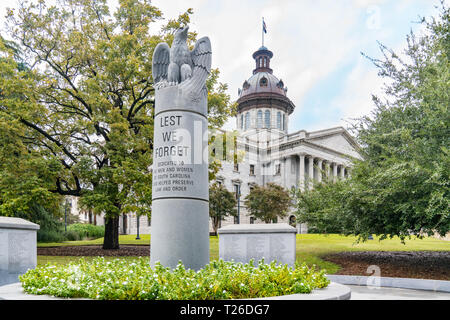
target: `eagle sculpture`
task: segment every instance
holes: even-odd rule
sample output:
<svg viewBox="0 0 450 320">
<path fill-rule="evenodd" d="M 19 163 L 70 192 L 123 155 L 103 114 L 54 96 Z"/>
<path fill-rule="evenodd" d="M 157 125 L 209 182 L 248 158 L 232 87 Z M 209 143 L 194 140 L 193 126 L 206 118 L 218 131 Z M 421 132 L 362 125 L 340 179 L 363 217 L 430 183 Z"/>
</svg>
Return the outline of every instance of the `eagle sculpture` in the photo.
<svg viewBox="0 0 450 320">
<path fill-rule="evenodd" d="M 203 37 L 196 42 L 192 51 L 190 51 L 187 45 L 188 26 L 178 28 L 175 34 L 171 49 L 167 43 L 160 43 L 156 46 L 153 57 L 152 73 L 156 90 L 170 86 L 177 86 L 190 94 L 193 97 L 206 92 L 206 88 L 205 83 L 211 67 L 211 45 L 208 37 Z"/>
</svg>

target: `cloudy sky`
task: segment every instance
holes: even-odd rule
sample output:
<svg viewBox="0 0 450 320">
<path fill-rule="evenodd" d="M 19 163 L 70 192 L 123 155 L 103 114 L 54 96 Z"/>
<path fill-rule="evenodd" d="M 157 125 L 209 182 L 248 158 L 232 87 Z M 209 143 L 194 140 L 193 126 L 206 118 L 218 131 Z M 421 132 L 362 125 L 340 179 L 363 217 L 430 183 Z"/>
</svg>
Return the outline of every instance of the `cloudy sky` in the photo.
<svg viewBox="0 0 450 320">
<path fill-rule="evenodd" d="M 406 45 L 406 35 L 410 30 L 417 31 L 421 28 L 417 22 L 421 16 L 435 15 L 437 11 L 435 5 L 440 4 L 437 0 L 255 0 L 152 0 L 153 4 L 161 9 L 167 19 L 176 17 L 191 7 L 195 11 L 189 28 L 198 32 L 199 36 L 209 36 L 212 42 L 213 56 L 213 67 L 218 67 L 221 73 L 220 81 L 228 84 L 230 94 L 233 100 L 237 99 L 237 91 L 244 81 L 251 76 L 255 64 L 251 54 L 261 46 L 262 16 L 266 22 L 265 45 L 275 54 L 270 63 L 275 76 L 282 79 L 288 89 L 288 96 L 297 107 L 290 117 L 289 131 L 294 132 L 301 129 L 318 130 L 336 126 L 347 127 L 347 123 L 352 119 L 369 113 L 373 106 L 371 99 L 371 93 L 380 94 L 383 81 L 377 75 L 377 70 L 370 61 L 362 56 L 361 51 L 374 58 L 380 57 L 377 40 L 399 53 Z M 10 2 L 0 1 L 0 15 L 4 16 L 4 7 L 14 5 L 14 1 Z M 234 128 L 235 120 L 227 122 L 226 129 Z M 113 6 L 118 0 L 108 0 Z M 157 32 L 156 27 L 151 31 Z"/>
</svg>

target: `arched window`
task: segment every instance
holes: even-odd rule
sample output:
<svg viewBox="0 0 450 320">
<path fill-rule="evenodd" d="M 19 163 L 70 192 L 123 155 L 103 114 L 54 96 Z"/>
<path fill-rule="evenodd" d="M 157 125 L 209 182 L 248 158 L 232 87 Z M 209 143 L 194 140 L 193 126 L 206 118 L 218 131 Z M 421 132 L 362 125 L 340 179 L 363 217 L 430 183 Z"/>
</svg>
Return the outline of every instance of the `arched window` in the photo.
<svg viewBox="0 0 450 320">
<path fill-rule="evenodd" d="M 263 120 L 263 115 L 261 110 L 258 110 L 257 115 L 257 128 L 262 128 Z"/>
<path fill-rule="evenodd" d="M 262 77 L 260 80 L 260 86 L 262 87 L 266 87 L 268 85 L 268 81 L 266 77 Z"/>
<path fill-rule="evenodd" d="M 244 123 L 244 116 L 245 115 L 241 114 L 240 123 L 240 128 L 243 129 Z"/>
<path fill-rule="evenodd" d="M 264 57 L 264 67 L 267 67 L 267 57 Z"/>
<path fill-rule="evenodd" d="M 281 130 L 282 128 L 282 121 L 281 112 L 277 112 L 277 128 Z"/>
<path fill-rule="evenodd" d="M 245 130 L 249 129 L 250 125 L 250 114 L 248 111 L 245 115 Z"/>
<path fill-rule="evenodd" d="M 270 116 L 270 112 L 271 111 L 267 110 L 265 112 L 264 122 L 265 128 L 270 128 L 270 122 L 271 124 Z"/>
<path fill-rule="evenodd" d="M 285 114 L 283 114 L 282 117 L 282 130 L 285 130 Z"/>
</svg>

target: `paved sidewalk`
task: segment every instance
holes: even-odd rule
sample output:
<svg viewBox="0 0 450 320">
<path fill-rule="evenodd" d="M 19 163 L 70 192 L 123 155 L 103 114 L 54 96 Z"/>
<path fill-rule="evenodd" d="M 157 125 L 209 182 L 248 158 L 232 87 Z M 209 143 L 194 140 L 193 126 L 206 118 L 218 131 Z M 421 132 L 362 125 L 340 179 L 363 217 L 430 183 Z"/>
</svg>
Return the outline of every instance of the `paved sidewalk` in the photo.
<svg viewBox="0 0 450 320">
<path fill-rule="evenodd" d="M 351 285 L 347 285 L 351 290 L 351 300 L 450 300 L 450 293 L 421 290 L 406 289 L 385 287 L 375 288 L 365 286 Z"/>
</svg>

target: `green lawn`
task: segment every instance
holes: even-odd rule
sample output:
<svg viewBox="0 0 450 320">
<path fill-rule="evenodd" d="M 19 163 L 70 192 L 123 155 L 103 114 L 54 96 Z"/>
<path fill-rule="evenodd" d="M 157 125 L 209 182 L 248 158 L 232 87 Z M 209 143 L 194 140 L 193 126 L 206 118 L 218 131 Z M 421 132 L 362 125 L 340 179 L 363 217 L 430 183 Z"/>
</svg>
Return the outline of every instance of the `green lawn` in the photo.
<svg viewBox="0 0 450 320">
<path fill-rule="evenodd" d="M 340 235 L 298 234 L 296 244 L 296 253 L 297 261 L 301 262 L 305 262 L 309 265 L 315 265 L 322 269 L 326 269 L 329 274 L 336 273 L 340 267 L 335 264 L 322 260 L 321 256 L 330 253 L 346 251 L 427 251 L 431 250 L 438 251 L 450 251 L 450 242 L 429 237 L 422 239 L 414 238 L 406 241 L 403 245 L 399 238 L 387 239 L 379 241 L 377 237 L 364 243 L 356 244 L 356 237 L 347 237 Z M 72 241 L 60 243 L 39 243 L 37 247 L 52 246 L 77 245 L 97 245 L 103 243 L 103 237 L 95 240 L 79 241 Z M 135 244 L 150 244 L 150 235 L 140 235 L 141 240 L 135 240 L 136 235 L 120 235 L 119 240 L 120 245 Z M 38 256 L 38 265 L 44 264 L 48 262 L 53 263 L 66 263 L 80 258 L 77 257 Z M 219 255 L 218 241 L 218 237 L 214 236 L 210 238 L 210 256 L 211 260 L 218 259 Z"/>
</svg>

